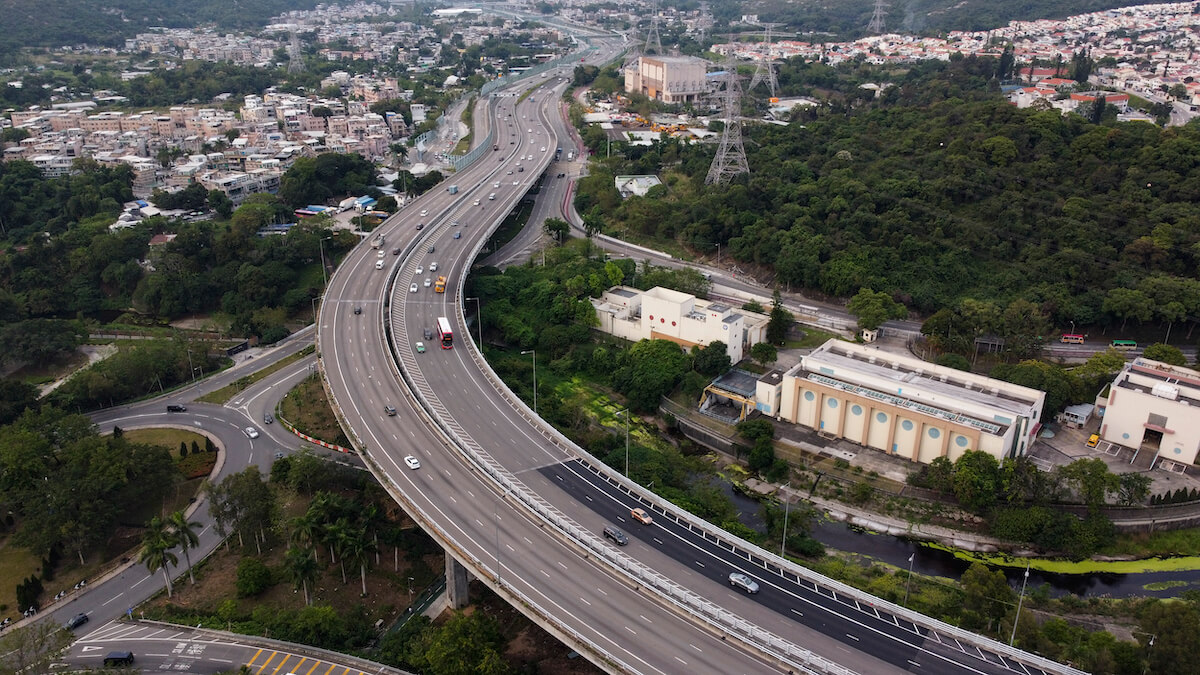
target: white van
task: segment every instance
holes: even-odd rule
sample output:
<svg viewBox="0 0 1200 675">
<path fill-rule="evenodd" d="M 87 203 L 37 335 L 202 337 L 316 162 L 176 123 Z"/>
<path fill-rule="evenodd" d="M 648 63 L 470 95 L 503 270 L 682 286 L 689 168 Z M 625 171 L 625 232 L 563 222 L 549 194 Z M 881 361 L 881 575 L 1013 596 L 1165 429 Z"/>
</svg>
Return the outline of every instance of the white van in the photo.
<svg viewBox="0 0 1200 675">
<path fill-rule="evenodd" d="M 492 192 L 494 193 L 490 193 L 488 199 L 491 200 L 495 200 L 496 196 L 496 193 Z"/>
<path fill-rule="evenodd" d="M 384 259 L 380 259 L 376 261 L 375 265 L 375 269 L 380 270 L 382 270 L 384 266 Z"/>
</svg>

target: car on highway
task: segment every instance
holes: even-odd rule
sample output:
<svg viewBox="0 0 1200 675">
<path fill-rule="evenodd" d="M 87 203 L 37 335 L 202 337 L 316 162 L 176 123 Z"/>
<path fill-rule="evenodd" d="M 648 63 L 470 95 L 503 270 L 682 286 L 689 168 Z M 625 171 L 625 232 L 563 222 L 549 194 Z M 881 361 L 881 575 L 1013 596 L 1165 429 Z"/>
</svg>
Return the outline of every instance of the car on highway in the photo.
<svg viewBox="0 0 1200 675">
<path fill-rule="evenodd" d="M 386 251 L 385 251 L 381 249 L 381 250 L 378 251 L 377 256 L 378 258 L 382 258 L 386 256 Z"/>
<path fill-rule="evenodd" d="M 384 260 L 381 259 L 376 261 L 375 265 L 375 269 L 378 270 L 382 270 L 384 267 Z"/>
<path fill-rule="evenodd" d="M 461 237 L 461 232 L 457 231 L 456 231 L 453 236 L 454 239 L 460 239 Z"/>
<path fill-rule="evenodd" d="M 73 630 L 89 621 L 89 617 L 84 613 L 79 613 L 70 619 L 65 623 L 64 628 L 68 630 Z"/>
<path fill-rule="evenodd" d="M 186 406 L 177 404 L 169 404 L 166 409 L 168 413 L 181 412 L 186 412 L 187 409 Z"/>
<path fill-rule="evenodd" d="M 409 455 L 404 457 L 404 461 L 408 468 L 414 470 L 419 469 L 421 465 L 418 459 L 411 455 Z"/>
<path fill-rule="evenodd" d="M 397 412 L 393 406 L 389 405 L 385 405 L 384 409 L 387 416 L 396 416 Z"/>
<path fill-rule="evenodd" d="M 419 275 L 423 273 L 424 269 L 422 265 L 418 265 L 415 271 L 415 274 Z"/>
<path fill-rule="evenodd" d="M 263 421 L 264 424 L 272 424 L 274 420 L 273 415 L 269 412 L 265 413 L 264 412 Z"/>
<path fill-rule="evenodd" d="M 499 181 L 495 181 L 493 184 L 493 188 L 498 188 L 500 187 L 500 183 Z"/>
<path fill-rule="evenodd" d="M 420 212 L 420 217 L 424 217 L 428 215 L 428 210 L 423 208 Z"/>
<path fill-rule="evenodd" d="M 418 285 L 415 283 L 411 283 L 409 291 L 410 293 L 414 293 L 418 292 Z"/>
<path fill-rule="evenodd" d="M 362 310 L 361 306 L 355 306 L 354 310 L 354 314 L 359 316 L 362 312 Z"/>
<path fill-rule="evenodd" d="M 432 339 L 433 335 L 432 330 L 428 328 L 424 328 L 423 333 L 424 339 L 428 340 Z"/>
<path fill-rule="evenodd" d="M 415 343 L 415 349 L 417 353 L 425 353 L 426 349 L 424 343 L 420 341 Z"/>
<path fill-rule="evenodd" d="M 397 247 L 392 250 L 392 255 L 399 255 L 401 252 L 401 248 Z"/>
<path fill-rule="evenodd" d="M 481 204 L 481 200 L 480 199 L 476 199 L 473 201 L 473 205 L 478 206 Z"/>
<path fill-rule="evenodd" d="M 438 268 L 438 263 L 436 262 L 432 262 L 429 268 L 430 272 L 436 272 Z"/>
<path fill-rule="evenodd" d="M 246 436 L 251 439 L 255 439 L 259 437 L 259 432 L 253 426 L 248 426 L 243 430 Z"/>
<path fill-rule="evenodd" d="M 625 534 L 617 528 L 612 526 L 605 526 L 603 530 L 603 535 L 619 546 L 623 546 L 627 544 L 628 540 Z"/>
<path fill-rule="evenodd" d="M 417 230 L 422 230 L 424 226 L 424 224 L 423 222 L 419 222 L 416 227 Z"/>
<path fill-rule="evenodd" d="M 543 145 L 540 149 L 541 152 L 546 152 L 546 147 L 544 146 Z"/>
<path fill-rule="evenodd" d="M 512 170 L 508 170 L 506 175 L 512 175 L 513 173 L 513 171 Z"/>
<path fill-rule="evenodd" d="M 652 517 L 644 510 L 640 508 L 635 508 L 631 510 L 631 517 L 635 520 L 645 525 L 649 525 L 653 523 Z"/>
<path fill-rule="evenodd" d="M 424 287 L 430 287 L 432 282 L 431 283 L 431 278 L 427 277 L 426 276 L 423 283 Z M 428 336 L 427 334 L 426 339 L 430 338 L 429 334 Z"/>
<path fill-rule="evenodd" d="M 728 577 L 730 585 L 741 589 L 750 594 L 755 594 L 759 592 L 759 585 L 747 575 L 733 571 Z"/>
</svg>

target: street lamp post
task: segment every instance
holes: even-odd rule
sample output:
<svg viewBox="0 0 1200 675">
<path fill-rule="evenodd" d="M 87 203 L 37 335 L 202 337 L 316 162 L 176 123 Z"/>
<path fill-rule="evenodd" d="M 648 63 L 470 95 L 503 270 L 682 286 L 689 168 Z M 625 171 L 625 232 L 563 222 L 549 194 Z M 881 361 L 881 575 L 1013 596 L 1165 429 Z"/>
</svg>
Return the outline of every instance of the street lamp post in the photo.
<svg viewBox="0 0 1200 675">
<path fill-rule="evenodd" d="M 192 361 L 192 354 L 189 348 L 187 352 L 189 360 L 189 369 L 191 370 L 191 374 L 193 385 L 196 381 L 195 372 L 195 368 Z"/>
<path fill-rule="evenodd" d="M 785 558 L 785 552 L 788 522 L 790 511 L 790 497 L 785 491 L 784 495 L 785 505 L 785 517 L 783 525 L 783 531 L 781 541 L 781 551 L 780 556 Z M 785 489 L 790 489 L 790 481 L 785 487 Z"/>
<path fill-rule="evenodd" d="M 466 298 L 466 300 L 475 300 L 477 311 L 477 331 L 480 351 L 482 352 L 482 315 L 479 297 L 474 297 L 472 298 Z"/>
<path fill-rule="evenodd" d="M 625 420 L 625 469 L 624 474 L 628 479 L 629 471 L 629 427 L 630 421 L 628 408 L 617 412 L 619 414 L 624 414 Z"/>
<path fill-rule="evenodd" d="M 909 564 L 909 573 L 906 582 L 906 588 L 903 605 L 907 606 L 907 604 L 911 583 L 913 565 L 915 558 L 915 553 L 910 555 L 908 560 Z"/>
<path fill-rule="evenodd" d="M 1016 615 L 1014 618 L 1014 622 L 1010 638 L 1010 646 L 1012 646 L 1015 640 L 1015 635 L 1019 621 L 1020 613 L 1022 607 L 1024 594 L 1029 575 L 1029 565 L 1027 562 L 1027 568 L 1024 573 L 1024 577 L 1023 581 Z"/>
<path fill-rule="evenodd" d="M 532 354 L 533 370 L 533 383 L 534 393 L 533 391 L 534 410 L 535 416 L 537 413 L 537 388 L 536 365 L 536 352 L 535 348 L 530 350 L 526 350 L 521 352 L 522 355 L 528 354 Z"/>
<path fill-rule="evenodd" d="M 327 274 L 325 260 L 323 252 L 323 241 L 333 238 L 331 237 L 324 237 L 319 239 L 319 244 L 323 277 L 323 293 L 326 286 L 327 288 Z"/>
<path fill-rule="evenodd" d="M 1075 332 L 1075 323 L 1073 320 L 1069 320 L 1071 325 L 1071 333 L 1074 334 Z"/>
</svg>

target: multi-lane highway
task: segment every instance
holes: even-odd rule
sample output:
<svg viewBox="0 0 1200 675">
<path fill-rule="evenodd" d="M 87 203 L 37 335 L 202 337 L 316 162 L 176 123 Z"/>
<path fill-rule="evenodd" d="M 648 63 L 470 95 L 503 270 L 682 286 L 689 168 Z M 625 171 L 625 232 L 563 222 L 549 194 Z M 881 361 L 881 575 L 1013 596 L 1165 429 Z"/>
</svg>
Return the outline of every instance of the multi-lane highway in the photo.
<svg viewBox="0 0 1200 675">
<path fill-rule="evenodd" d="M 547 429 L 495 379 L 471 347 L 459 304 L 461 283 L 487 234 L 548 164 L 561 141 L 550 122 L 565 82 L 534 79 L 527 99 L 504 95 L 488 102 L 496 149 L 453 178 L 459 192 L 433 191 L 386 222 L 384 254 L 363 246 L 350 254 L 331 280 L 317 329 L 323 371 L 342 422 L 401 504 L 456 557 L 523 610 L 608 670 L 637 672 L 762 672 L 767 669 L 859 672 L 1036 673 L 1035 660 L 986 643 L 981 651 L 946 626 L 933 630 L 905 619 L 901 608 L 861 601 L 848 589 L 816 585 L 750 546 L 733 551 L 696 523 L 654 501 L 655 522 L 649 526 L 627 522 L 630 507 L 651 505 L 623 489 L 589 488 L 581 452 Z M 730 587 L 727 574 L 738 570 L 757 578 L 763 592 L 750 597 Z M 621 550 L 599 538 L 605 525 L 619 526 L 633 537 Z M 438 317 L 446 317 L 453 327 L 453 349 L 440 349 L 435 333 Z M 443 295 L 424 285 L 424 279 L 447 274 L 450 284 Z M 421 468 L 411 470 L 402 458 L 413 455 Z"/>
</svg>

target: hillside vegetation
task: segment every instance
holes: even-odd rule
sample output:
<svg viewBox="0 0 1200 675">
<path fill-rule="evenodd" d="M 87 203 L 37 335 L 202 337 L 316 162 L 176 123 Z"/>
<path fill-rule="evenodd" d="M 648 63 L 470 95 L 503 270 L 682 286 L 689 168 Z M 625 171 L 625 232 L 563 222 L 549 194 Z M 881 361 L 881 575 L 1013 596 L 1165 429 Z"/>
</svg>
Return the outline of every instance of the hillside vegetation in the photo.
<svg viewBox="0 0 1200 675">
<path fill-rule="evenodd" d="M 610 232 L 634 231 L 652 239 L 677 239 L 698 254 L 712 256 L 719 243 L 723 260 L 751 263 L 779 283 L 846 298 L 864 287 L 886 292 L 910 308 L 928 314 L 970 298 L 1005 304 L 1020 298 L 1035 303 L 1056 325 L 1125 325 L 1129 320 L 1179 322 L 1200 316 L 1200 127 L 1163 129 L 1144 123 L 1116 123 L 1110 105 L 1099 124 L 1053 110 L 1015 109 L 995 91 L 994 61 L 969 58 L 946 64 L 921 64 L 906 73 L 874 73 L 896 83 L 879 99 L 834 96 L 832 105 L 801 114 L 790 126 L 749 125 L 745 145 L 752 174 L 723 189 L 703 186 L 714 146 L 685 146 L 672 139 L 647 147 L 621 147 L 624 156 L 606 162 L 582 182 L 577 206 Z M 666 188 L 621 201 L 612 186 L 612 175 L 662 172 Z M 589 129 L 585 139 L 603 155 L 602 139 Z M 814 78 L 829 69 L 814 65 Z"/>
</svg>

